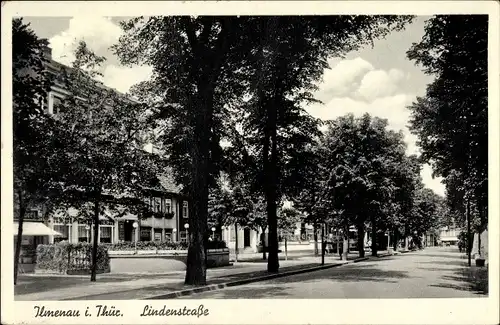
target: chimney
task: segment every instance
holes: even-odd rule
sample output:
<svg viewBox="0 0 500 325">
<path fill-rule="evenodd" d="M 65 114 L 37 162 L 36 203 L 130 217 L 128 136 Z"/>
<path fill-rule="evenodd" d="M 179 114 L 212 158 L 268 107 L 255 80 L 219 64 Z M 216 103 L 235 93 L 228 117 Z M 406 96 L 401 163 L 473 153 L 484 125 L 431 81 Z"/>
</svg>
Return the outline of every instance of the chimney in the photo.
<svg viewBox="0 0 500 325">
<path fill-rule="evenodd" d="M 46 59 L 51 60 L 52 60 L 52 49 L 47 45 L 46 44 L 43 48 L 43 53 Z"/>
</svg>

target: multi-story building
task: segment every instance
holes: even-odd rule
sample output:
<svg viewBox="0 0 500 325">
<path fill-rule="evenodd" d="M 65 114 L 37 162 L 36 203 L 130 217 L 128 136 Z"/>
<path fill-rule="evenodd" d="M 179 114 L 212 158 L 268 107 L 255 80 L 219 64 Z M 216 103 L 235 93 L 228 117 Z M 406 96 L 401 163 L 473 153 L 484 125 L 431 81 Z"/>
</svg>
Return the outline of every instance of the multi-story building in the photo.
<svg viewBox="0 0 500 325">
<path fill-rule="evenodd" d="M 142 198 L 128 199 L 128 203 L 140 200 L 146 204 L 147 209 L 135 209 L 137 213 L 133 213 L 134 209 L 128 209 L 126 205 L 117 203 L 116 198 L 109 196 L 104 203 L 105 208 L 99 217 L 98 242 L 103 243 L 115 243 L 123 241 L 187 241 L 187 222 L 189 214 L 189 207 L 187 198 L 181 194 L 180 187 L 174 182 L 172 170 L 168 169 L 160 176 L 152 186 L 144 187 Z M 34 254 L 36 247 L 40 244 L 57 242 L 65 240 L 72 243 L 85 242 L 93 242 L 94 225 L 88 223 L 88 218 L 81 218 L 80 213 L 84 206 L 49 212 L 42 206 L 34 206 L 29 209 L 25 215 L 23 225 L 23 235 L 21 253 L 21 270 L 30 271 L 35 261 Z M 45 53 L 49 61 L 46 65 L 46 69 L 49 73 L 53 74 L 55 78 L 44 107 L 48 113 L 57 116 L 64 107 L 61 102 L 70 93 L 65 89 L 63 80 L 59 77 L 63 69 L 70 68 L 51 59 L 51 48 L 47 48 Z M 18 225 L 18 211 L 14 212 L 14 235 L 16 238 Z M 113 210 L 109 207 L 112 202 Z"/>
<path fill-rule="evenodd" d="M 458 228 L 454 226 L 446 226 L 448 227 L 444 227 L 439 230 L 439 238 L 437 241 L 439 245 L 443 245 L 447 246 L 452 245 L 457 245 L 458 241 L 458 236 L 461 230 L 461 229 Z"/>
</svg>

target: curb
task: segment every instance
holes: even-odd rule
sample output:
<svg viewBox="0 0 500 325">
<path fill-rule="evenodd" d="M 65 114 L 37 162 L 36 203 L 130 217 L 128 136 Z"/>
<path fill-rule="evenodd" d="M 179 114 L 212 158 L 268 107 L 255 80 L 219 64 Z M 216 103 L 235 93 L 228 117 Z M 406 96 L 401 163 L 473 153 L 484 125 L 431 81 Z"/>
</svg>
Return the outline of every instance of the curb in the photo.
<svg viewBox="0 0 500 325">
<path fill-rule="evenodd" d="M 367 260 L 370 258 L 368 257 L 364 257 L 362 258 L 358 258 L 352 261 L 352 263 L 356 263 Z"/>
<path fill-rule="evenodd" d="M 144 300 L 163 299 L 169 299 L 178 297 L 192 295 L 190 294 L 217 290 L 225 288 L 230 287 L 256 282 L 289 276 L 299 274 L 332 268 L 346 264 L 350 263 L 348 262 L 346 263 L 339 263 L 323 265 L 318 266 L 314 267 L 296 270 L 280 273 L 266 275 L 258 277 L 243 279 L 230 282 L 223 283 L 187 289 L 172 292 L 162 295 L 144 298 Z"/>
</svg>

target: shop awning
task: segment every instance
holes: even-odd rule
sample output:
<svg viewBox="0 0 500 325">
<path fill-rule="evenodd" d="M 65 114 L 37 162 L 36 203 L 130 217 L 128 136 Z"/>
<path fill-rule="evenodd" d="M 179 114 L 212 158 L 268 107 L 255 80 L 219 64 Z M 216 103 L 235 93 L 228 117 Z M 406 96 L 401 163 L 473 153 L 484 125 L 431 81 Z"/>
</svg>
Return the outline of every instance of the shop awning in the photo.
<svg viewBox="0 0 500 325">
<path fill-rule="evenodd" d="M 24 222 L 23 225 L 23 236 L 47 236 L 51 235 L 56 236 L 63 236 L 59 232 L 55 231 L 44 224 L 40 222 Z M 16 236 L 18 232 L 18 223 L 14 221 L 13 228 L 13 232 L 14 236 Z"/>
</svg>

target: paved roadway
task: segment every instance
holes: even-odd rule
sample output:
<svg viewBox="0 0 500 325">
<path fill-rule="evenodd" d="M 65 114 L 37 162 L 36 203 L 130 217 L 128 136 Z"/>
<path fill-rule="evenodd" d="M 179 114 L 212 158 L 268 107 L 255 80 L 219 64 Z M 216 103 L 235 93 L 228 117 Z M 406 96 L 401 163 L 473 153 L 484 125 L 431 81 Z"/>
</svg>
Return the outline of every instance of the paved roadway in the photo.
<svg viewBox="0 0 500 325">
<path fill-rule="evenodd" d="M 369 260 L 364 262 L 346 265 L 325 270 L 302 274 L 239 286 L 182 297 L 181 299 L 224 298 L 229 299 L 246 298 L 250 299 L 267 298 L 418 298 L 484 297 L 487 291 L 487 268 L 466 267 L 467 260 L 458 251 L 455 247 L 447 248 L 427 248 L 423 251 L 407 253 L 402 255 Z"/>
</svg>

